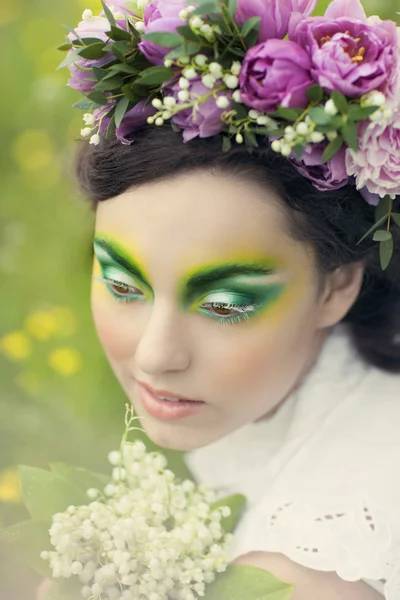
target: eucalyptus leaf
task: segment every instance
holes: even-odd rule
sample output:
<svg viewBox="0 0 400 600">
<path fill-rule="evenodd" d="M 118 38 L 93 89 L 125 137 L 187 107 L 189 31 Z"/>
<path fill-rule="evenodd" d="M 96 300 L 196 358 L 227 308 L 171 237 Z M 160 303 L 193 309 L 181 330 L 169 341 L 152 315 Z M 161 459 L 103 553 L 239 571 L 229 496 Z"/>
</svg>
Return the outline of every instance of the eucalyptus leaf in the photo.
<svg viewBox="0 0 400 600">
<path fill-rule="evenodd" d="M 142 35 L 143 39 L 161 46 L 166 47 L 174 47 L 178 45 L 182 44 L 182 37 L 176 33 L 164 32 L 153 32 Z"/>
<path fill-rule="evenodd" d="M 118 104 L 115 111 L 115 121 L 116 127 L 119 127 L 128 109 L 129 104 L 129 100 L 125 95 L 118 103 Z"/>
<path fill-rule="evenodd" d="M 377 221 L 383 217 L 389 218 L 389 212 L 391 212 L 392 202 L 392 201 L 389 195 L 384 196 L 386 197 L 381 198 L 378 205 L 375 210 L 375 220 Z"/>
<path fill-rule="evenodd" d="M 95 108 L 95 104 L 94 102 L 89 100 L 90 99 L 82 99 L 73 105 L 74 108 L 77 108 L 82 110 L 89 111 L 93 110 Z"/>
<path fill-rule="evenodd" d="M 149 86 L 162 84 L 170 79 L 176 73 L 173 69 L 165 67 L 159 66 L 155 66 L 147 69 L 141 73 L 137 80 L 137 84 Z"/>
<path fill-rule="evenodd" d="M 357 104 L 355 105 L 351 105 L 348 112 L 348 119 L 355 122 L 361 121 L 366 119 L 370 117 L 379 107 L 367 107 L 363 108 Z"/>
<path fill-rule="evenodd" d="M 360 244 L 363 241 L 384 222 L 387 221 L 387 215 L 385 215 L 378 220 L 362 237 L 357 243 L 356 245 Z"/>
<path fill-rule="evenodd" d="M 392 213 L 391 216 L 394 222 L 400 227 L 400 213 Z"/>
<path fill-rule="evenodd" d="M 376 231 L 373 237 L 373 240 L 376 241 L 380 242 L 384 242 L 388 241 L 392 239 L 392 234 L 390 231 L 384 230 L 380 230 Z"/>
<path fill-rule="evenodd" d="M 331 97 L 333 100 L 338 110 L 343 113 L 346 114 L 348 110 L 348 102 L 345 96 L 339 92 L 336 91 L 332 92 Z"/>
<path fill-rule="evenodd" d="M 71 51 L 67 56 L 60 64 L 57 68 L 56 70 L 58 70 L 67 66 L 71 64 L 80 58 L 79 54 L 79 50 L 74 50 L 76 51 Z"/>
<path fill-rule="evenodd" d="M 110 31 L 106 32 L 106 35 L 111 39 L 115 41 L 120 41 L 124 40 L 131 41 L 131 34 L 124 30 L 119 27 L 116 27 L 112 26 Z"/>
<path fill-rule="evenodd" d="M 258 36 L 261 21 L 261 17 L 252 17 L 246 21 L 243 25 L 241 29 L 241 34 L 243 38 L 247 38 L 248 34 L 252 31 L 257 31 Z"/>
<path fill-rule="evenodd" d="M 96 60 L 102 58 L 105 54 L 104 46 L 105 47 L 104 42 L 100 42 L 90 45 L 91 46 L 86 46 L 80 49 L 79 52 L 80 57 L 90 60 Z"/>
<path fill-rule="evenodd" d="M 234 18 L 236 14 L 237 8 L 237 0 L 228 0 L 228 6 L 229 14 Z"/>
<path fill-rule="evenodd" d="M 220 499 L 212 504 L 211 509 L 214 510 L 219 507 L 224 506 L 229 506 L 231 510 L 231 515 L 228 517 L 223 517 L 221 520 L 221 524 L 225 532 L 228 533 L 232 532 L 236 527 L 246 507 L 247 500 L 245 496 L 241 494 L 236 494 Z M 228 137 L 223 139 L 229 139 Z"/>
<path fill-rule="evenodd" d="M 101 0 L 101 3 L 106 16 L 111 26 L 117 27 L 116 26 L 116 22 L 114 17 L 111 11 L 108 6 L 105 2 L 104 0 Z"/>
<path fill-rule="evenodd" d="M 122 73 L 136 75 L 139 73 L 139 70 L 131 65 L 124 63 L 123 64 L 119 63 L 119 64 L 114 65 L 108 69 L 114 73 Z"/>
<path fill-rule="evenodd" d="M 358 149 L 358 145 L 357 126 L 354 122 L 348 121 L 346 125 L 341 129 L 341 133 L 346 143 L 352 150 L 357 151 Z"/>
<path fill-rule="evenodd" d="M 319 102 L 323 99 L 324 91 L 318 84 L 314 84 L 316 85 L 313 85 L 307 89 L 307 95 L 308 99 L 312 102 Z"/>
<path fill-rule="evenodd" d="M 87 495 L 76 485 L 71 483 L 64 478 L 55 473 L 34 467 L 20 465 L 19 469 L 22 497 L 27 509 L 33 519 L 50 519 L 56 513 L 65 511 L 69 505 L 81 505 L 87 503 Z"/>
<path fill-rule="evenodd" d="M 206 586 L 204 600 L 289 600 L 293 597 L 294 586 L 283 582 L 278 579 L 272 574 L 262 568 L 245 565 L 234 565 L 229 565 L 223 573 L 218 573 L 214 581 Z"/>
<path fill-rule="evenodd" d="M 223 153 L 229 152 L 232 146 L 232 143 L 229 137 L 225 136 L 222 137 L 223 142 L 222 145 L 222 149 Z"/>
<path fill-rule="evenodd" d="M 98 104 L 102 106 L 107 105 L 108 101 L 107 97 L 104 93 L 100 92 L 93 92 L 89 94 L 87 94 L 88 99 L 89 99 Z"/>
<path fill-rule="evenodd" d="M 201 16 L 210 15 L 214 13 L 216 14 L 220 14 L 220 9 L 216 0 L 208 0 L 204 2 L 200 2 L 200 6 L 194 11 L 191 14 L 191 16 Z"/>
<path fill-rule="evenodd" d="M 115 90 L 121 87 L 123 83 L 123 81 L 121 77 L 117 75 L 113 75 L 113 76 L 109 78 L 105 78 L 94 86 L 94 90 L 99 91 L 110 91 Z"/>
<path fill-rule="evenodd" d="M 51 519 L 43 520 L 28 520 L 17 523 L 4 529 L 0 530 L 0 544 L 5 545 L 12 549 L 18 558 L 22 558 L 26 563 L 43 577 L 48 578 L 52 578 L 52 572 L 48 561 L 43 560 L 40 556 L 41 551 L 52 549 L 49 533 L 49 529 L 51 525 Z"/>
<path fill-rule="evenodd" d="M 73 44 L 71 43 L 67 43 L 63 44 L 58 47 L 57 46 L 57 50 L 64 51 L 68 51 L 73 48 Z"/>
<path fill-rule="evenodd" d="M 323 164 L 327 162 L 332 159 L 335 155 L 341 148 L 343 144 L 344 140 L 341 136 L 338 136 L 338 137 L 328 144 L 328 145 L 325 149 L 321 159 L 321 163 Z"/>
<path fill-rule="evenodd" d="M 60 462 L 53 463 L 50 463 L 50 467 L 53 472 L 67 480 L 72 484 L 77 486 L 85 492 L 90 488 L 97 488 L 101 489 L 110 482 L 111 477 L 103 474 L 92 472 L 81 467 L 76 467 Z"/>
<path fill-rule="evenodd" d="M 326 113 L 322 107 L 316 106 L 318 107 L 313 107 L 309 112 L 310 119 L 315 123 L 318 125 L 329 125 L 332 118 L 332 116 Z"/>
<path fill-rule="evenodd" d="M 392 257 L 394 248 L 393 238 L 385 240 L 380 243 L 380 260 L 382 269 L 386 271 L 386 269 L 390 263 Z"/>
</svg>

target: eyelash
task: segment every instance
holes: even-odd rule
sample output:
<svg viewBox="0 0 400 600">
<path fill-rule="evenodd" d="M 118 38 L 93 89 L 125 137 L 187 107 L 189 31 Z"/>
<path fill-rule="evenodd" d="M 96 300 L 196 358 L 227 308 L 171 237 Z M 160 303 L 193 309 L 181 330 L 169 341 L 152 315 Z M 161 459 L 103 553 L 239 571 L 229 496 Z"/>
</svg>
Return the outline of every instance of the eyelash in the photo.
<svg viewBox="0 0 400 600">
<path fill-rule="evenodd" d="M 213 319 L 223 326 L 237 324 L 247 319 L 250 319 L 249 313 L 254 312 L 259 305 L 257 303 L 243 304 L 224 303 L 218 302 L 214 302 L 212 303 L 206 303 L 202 305 L 202 308 L 206 308 L 216 306 L 222 307 L 227 310 L 233 309 L 241 313 L 240 315 L 234 315 L 229 317 L 219 318 L 214 316 Z M 105 284 L 107 288 L 113 297 L 118 302 L 128 303 L 137 298 L 123 297 L 112 290 L 112 286 L 113 284 L 127 291 L 133 292 L 138 290 L 124 283 L 111 279 L 97 277 L 93 278 Z"/>
</svg>

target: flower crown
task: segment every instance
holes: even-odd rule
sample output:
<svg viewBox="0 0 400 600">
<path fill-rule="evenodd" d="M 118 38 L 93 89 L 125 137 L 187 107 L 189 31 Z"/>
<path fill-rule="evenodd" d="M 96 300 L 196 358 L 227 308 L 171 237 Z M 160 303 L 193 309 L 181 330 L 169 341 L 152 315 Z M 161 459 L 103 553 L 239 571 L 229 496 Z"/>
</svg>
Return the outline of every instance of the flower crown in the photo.
<svg viewBox="0 0 400 600">
<path fill-rule="evenodd" d="M 96 17 L 87 9 L 77 29 L 69 29 L 66 42 L 58 49 L 69 52 L 59 67 L 69 66 L 71 76 L 68 85 L 86 97 L 73 106 L 86 111 L 81 135 L 97 146 L 102 136 L 115 136 L 124 144 L 132 144 L 134 131 L 147 123 L 160 126 L 169 121 L 173 129 L 182 132 L 185 143 L 196 137 L 220 136 L 223 153 L 229 151 L 233 143 L 242 144 L 251 152 L 258 146 L 258 136 L 269 137 L 273 150 L 287 158 L 319 190 L 338 189 L 348 184 L 354 185 L 375 209 L 375 224 L 362 239 L 371 234 L 379 244 L 382 269 L 387 267 L 393 254 L 392 224 L 400 226 L 400 213 L 394 212 L 394 205 L 400 192 L 400 30 L 394 21 L 367 16 L 359 0 L 332 0 L 323 17 L 311 16 L 318 0 L 198 0 L 189 4 L 182 0 L 102 0 L 103 11 Z"/>
</svg>

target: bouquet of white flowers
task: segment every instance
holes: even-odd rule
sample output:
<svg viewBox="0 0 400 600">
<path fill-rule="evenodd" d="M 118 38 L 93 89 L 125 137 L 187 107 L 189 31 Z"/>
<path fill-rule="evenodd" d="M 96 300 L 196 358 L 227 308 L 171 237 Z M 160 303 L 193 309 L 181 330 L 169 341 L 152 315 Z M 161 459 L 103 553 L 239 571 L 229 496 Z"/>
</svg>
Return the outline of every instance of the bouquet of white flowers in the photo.
<svg viewBox="0 0 400 600">
<path fill-rule="evenodd" d="M 145 444 L 139 440 L 128 442 L 128 434 L 135 429 L 133 409 L 127 405 L 124 434 L 119 449 L 109 453 L 108 458 L 113 468 L 111 478 L 60 463 L 52 463 L 51 472 L 29 467 L 20 467 L 22 495 L 32 519 L 0 531 L 0 541 L 14 545 L 42 575 L 56 581 L 46 595 L 46 600 L 167 600 L 195 600 L 201 596 L 209 600 L 269 600 L 289 600 L 294 587 L 280 581 L 262 569 L 240 565 L 229 565 L 229 552 L 233 538 L 232 533 L 245 506 L 246 498 L 241 493 L 217 500 L 217 492 L 203 485 L 199 486 L 189 479 L 180 481 L 168 467 L 166 457 L 158 452 L 147 452 Z"/>
</svg>

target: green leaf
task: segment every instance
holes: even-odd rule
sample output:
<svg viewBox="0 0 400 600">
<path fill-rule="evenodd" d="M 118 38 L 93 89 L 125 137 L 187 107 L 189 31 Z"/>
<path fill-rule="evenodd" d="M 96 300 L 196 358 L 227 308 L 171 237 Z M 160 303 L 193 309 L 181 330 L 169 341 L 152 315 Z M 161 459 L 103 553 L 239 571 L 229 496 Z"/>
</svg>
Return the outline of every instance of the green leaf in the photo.
<svg viewBox="0 0 400 600">
<path fill-rule="evenodd" d="M 176 73 L 173 69 L 165 67 L 159 66 L 155 66 L 147 69 L 143 71 L 137 79 L 137 83 L 148 86 L 157 85 L 161 84 L 170 79 Z"/>
<path fill-rule="evenodd" d="M 394 245 L 392 235 L 390 238 L 380 243 L 380 259 L 382 270 L 386 269 L 390 263 L 391 259 L 393 255 Z"/>
<path fill-rule="evenodd" d="M 329 124 L 332 118 L 332 116 L 327 114 L 322 107 L 316 106 L 318 107 L 314 107 L 309 111 L 309 115 L 312 121 L 318 125 L 325 125 Z"/>
<path fill-rule="evenodd" d="M 96 60 L 102 58 L 105 54 L 104 46 L 105 47 L 104 41 L 99 43 L 93 44 L 89 46 L 85 46 L 78 51 L 80 56 L 81 57 L 90 60 Z"/>
<path fill-rule="evenodd" d="M 87 111 L 92 111 L 95 107 L 95 103 L 87 99 L 83 99 L 74 104 L 73 107 L 76 108 Z"/>
<path fill-rule="evenodd" d="M 125 96 L 134 104 L 138 103 L 140 100 L 141 96 L 136 94 L 132 88 L 132 84 L 126 84 L 121 88 L 124 95 Z"/>
<path fill-rule="evenodd" d="M 225 532 L 228 533 L 233 531 L 239 521 L 246 506 L 247 500 L 245 496 L 241 494 L 235 494 L 224 498 L 220 499 L 212 504 L 211 509 L 214 510 L 222 506 L 229 506 L 231 510 L 231 515 L 228 517 L 223 517 L 221 520 L 221 524 Z"/>
<path fill-rule="evenodd" d="M 130 99 L 125 96 L 118 102 L 118 104 L 115 111 L 115 121 L 116 127 L 119 127 L 129 106 L 129 100 Z"/>
<path fill-rule="evenodd" d="M 345 96 L 339 92 L 336 91 L 332 92 L 331 97 L 333 100 L 338 110 L 342 113 L 346 114 L 348 110 L 348 102 Z"/>
<path fill-rule="evenodd" d="M 15 524 L 4 529 L 0 530 L 0 543 L 9 546 L 18 558 L 22 558 L 33 569 L 45 578 L 52 578 L 52 572 L 48 561 L 43 560 L 40 556 L 41 551 L 52 549 L 49 533 L 48 531 L 51 525 L 51 519 L 43 520 L 28 520 Z"/>
<path fill-rule="evenodd" d="M 358 104 L 354 105 L 354 104 L 350 106 L 348 113 L 348 120 L 356 122 L 366 119 L 378 109 L 378 107 L 367 107 L 363 108 Z"/>
<path fill-rule="evenodd" d="M 232 146 L 232 143 L 229 137 L 225 136 L 222 137 L 223 142 L 222 145 L 222 149 L 223 153 L 229 152 Z"/>
<path fill-rule="evenodd" d="M 341 134 L 344 139 L 346 143 L 352 150 L 356 151 L 358 150 L 358 146 L 357 125 L 353 122 L 349 121 L 341 130 Z"/>
<path fill-rule="evenodd" d="M 295 145 L 292 149 L 299 158 L 301 158 L 303 154 L 306 147 L 306 144 L 298 143 L 300 144 Z"/>
<path fill-rule="evenodd" d="M 400 227 L 400 213 L 392 213 L 391 216 L 394 222 Z"/>
<path fill-rule="evenodd" d="M 153 33 L 143 34 L 142 38 L 158 45 L 165 47 L 174 47 L 178 45 L 182 44 L 182 37 L 178 34 L 167 32 L 151 32 Z"/>
<path fill-rule="evenodd" d="M 307 89 L 307 95 L 308 99 L 312 102 L 319 102 L 323 99 L 324 91 L 318 84 L 314 84 L 316 85 L 313 85 Z"/>
<path fill-rule="evenodd" d="M 234 18 L 237 10 L 237 0 L 228 0 L 228 6 L 229 14 Z"/>
<path fill-rule="evenodd" d="M 111 91 L 120 88 L 123 82 L 123 81 L 121 77 L 117 75 L 113 75 L 112 77 L 106 78 L 99 82 L 94 86 L 94 90 L 99 91 Z"/>
<path fill-rule="evenodd" d="M 206 586 L 205 600 L 289 600 L 293 597 L 294 586 L 283 582 L 278 579 L 272 574 L 262 568 L 245 565 L 234 565 L 229 565 L 223 573 L 218 573 L 215 580 Z"/>
<path fill-rule="evenodd" d="M 90 488 L 94 488 L 101 489 L 110 482 L 111 477 L 103 474 L 92 472 L 81 467 L 76 467 L 60 462 L 50 463 L 51 471 L 62 477 L 72 484 L 82 489 L 85 493 Z"/>
<path fill-rule="evenodd" d="M 112 136 L 116 129 L 115 118 L 114 114 L 111 118 L 106 131 L 106 138 L 108 139 Z"/>
<path fill-rule="evenodd" d="M 373 241 L 384 242 L 388 241 L 393 238 L 392 237 L 392 233 L 390 231 L 384 230 L 380 230 L 376 231 L 373 237 Z"/>
<path fill-rule="evenodd" d="M 256 137 L 252 132 L 248 130 L 244 130 L 244 134 L 245 142 L 246 146 L 251 147 L 258 147 L 258 143 Z"/>
<path fill-rule="evenodd" d="M 357 243 L 356 245 L 360 244 L 363 240 L 367 238 L 370 234 L 378 228 L 383 222 L 387 221 L 387 215 L 386 215 L 382 217 L 362 236 L 362 237 Z"/>
<path fill-rule="evenodd" d="M 63 51 L 67 51 L 73 48 L 73 44 L 71 43 L 67 43 L 63 44 L 58 47 L 57 46 L 57 50 Z"/>
<path fill-rule="evenodd" d="M 303 109 L 295 109 L 279 106 L 276 111 L 276 114 L 280 117 L 286 120 L 291 121 L 295 121 L 303 111 L 301 110 Z"/>
<path fill-rule="evenodd" d="M 131 65 L 124 63 L 123 64 L 119 63 L 119 64 L 114 65 L 108 69 L 114 73 L 124 73 L 128 74 L 137 75 L 140 71 L 136 68 Z"/>
<path fill-rule="evenodd" d="M 385 197 L 381 198 L 378 205 L 375 210 L 375 220 L 377 221 L 383 217 L 389 218 L 389 212 L 391 211 L 392 203 L 390 196 L 386 195 Z"/>
<path fill-rule="evenodd" d="M 119 27 L 116 27 L 112 26 L 110 31 L 106 32 L 106 35 L 111 39 L 115 41 L 120 41 L 124 40 L 131 41 L 131 34 L 124 30 Z"/>
<path fill-rule="evenodd" d="M 93 92 L 89 94 L 87 94 L 87 98 L 98 104 L 102 106 L 107 105 L 108 101 L 108 100 L 107 96 L 103 93 L 99 92 Z"/>
<path fill-rule="evenodd" d="M 116 22 L 114 17 L 112 13 L 107 5 L 104 0 L 101 0 L 101 3 L 106 16 L 111 26 L 117 27 L 116 26 Z"/>
<path fill-rule="evenodd" d="M 60 64 L 57 68 L 56 70 L 58 70 L 62 68 L 71 64 L 80 58 L 79 54 L 79 50 L 74 50 L 76 51 L 71 51 L 67 56 Z"/>
<path fill-rule="evenodd" d="M 93 65 L 92 70 L 98 82 L 99 81 L 100 81 L 105 77 L 109 75 L 109 71 L 105 69 L 104 69 L 94 66 Z"/>
<path fill-rule="evenodd" d="M 338 137 L 328 144 L 324 151 L 321 160 L 322 165 L 332 159 L 342 146 L 344 141 L 342 137 L 338 135 Z"/>
<path fill-rule="evenodd" d="M 182 37 L 186 40 L 189 41 L 193 41 L 197 43 L 201 43 L 201 40 L 192 30 L 190 26 L 185 25 L 177 27 L 177 30 Z"/>
<path fill-rule="evenodd" d="M 120 41 L 116 42 L 112 43 L 114 44 L 109 45 L 109 49 L 121 62 L 125 62 L 126 58 L 125 53 L 129 51 L 129 45 L 124 41 Z"/>
<path fill-rule="evenodd" d="M 261 17 L 252 17 L 246 21 L 243 25 L 241 29 L 241 34 L 243 38 L 247 38 L 250 32 L 255 31 L 256 31 L 258 36 L 261 21 Z"/>
<path fill-rule="evenodd" d="M 74 40 L 74 45 L 83 46 L 89 46 L 94 44 L 98 44 L 100 43 L 105 44 L 105 42 L 98 38 L 90 37 L 88 38 L 81 38 L 78 40 Z"/>
<path fill-rule="evenodd" d="M 129 19 L 126 19 L 126 21 L 128 25 L 130 31 L 135 40 L 136 44 L 137 43 L 141 41 L 141 34 L 136 29 L 130 21 Z"/>
<path fill-rule="evenodd" d="M 220 14 L 220 9 L 216 0 L 207 0 L 203 2 L 199 2 L 200 6 L 194 11 L 191 14 L 191 16 L 201 16 L 215 14 Z"/>
<path fill-rule="evenodd" d="M 69 505 L 81 505 L 87 503 L 87 496 L 79 487 L 69 482 L 55 473 L 34 467 L 20 465 L 19 468 L 22 496 L 27 509 L 33 519 L 47 519 L 52 517 L 56 513 L 65 511 Z"/>
</svg>

